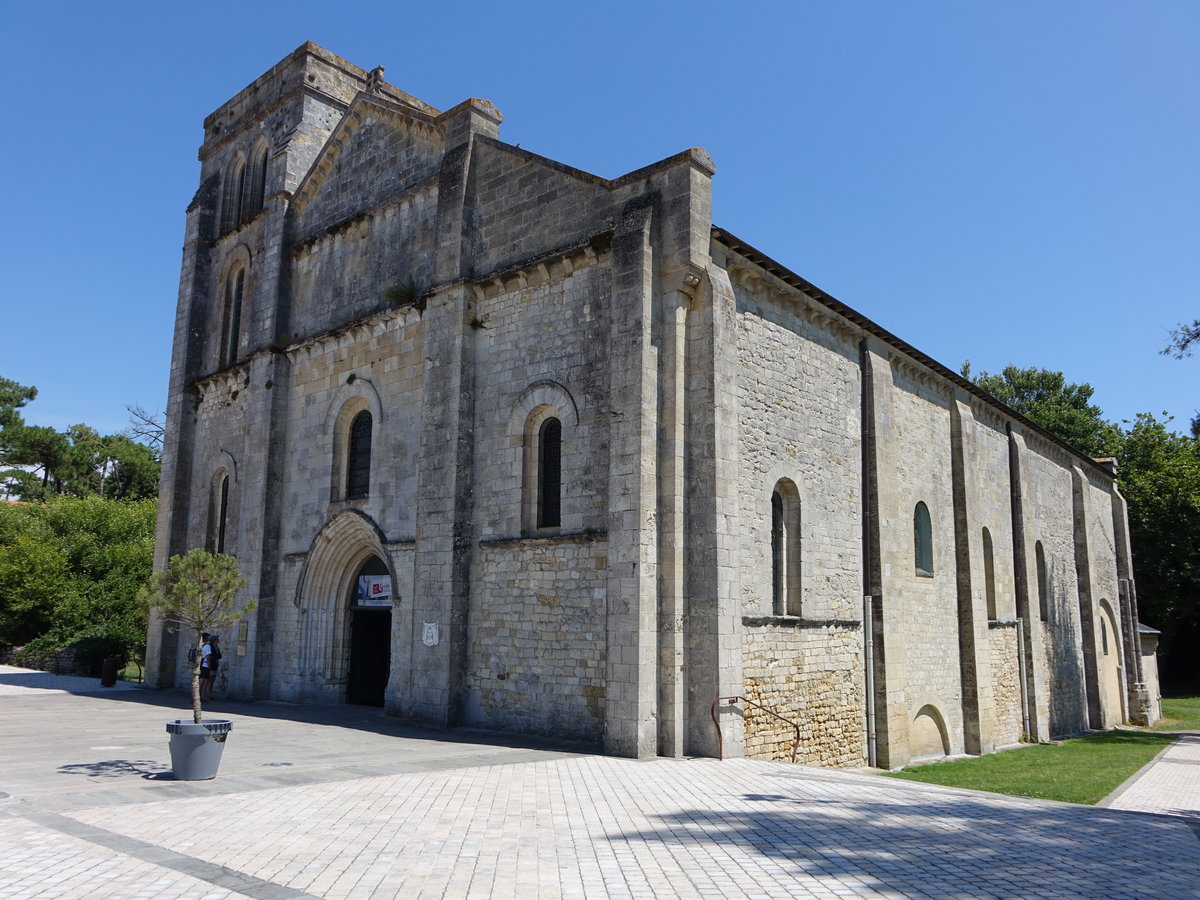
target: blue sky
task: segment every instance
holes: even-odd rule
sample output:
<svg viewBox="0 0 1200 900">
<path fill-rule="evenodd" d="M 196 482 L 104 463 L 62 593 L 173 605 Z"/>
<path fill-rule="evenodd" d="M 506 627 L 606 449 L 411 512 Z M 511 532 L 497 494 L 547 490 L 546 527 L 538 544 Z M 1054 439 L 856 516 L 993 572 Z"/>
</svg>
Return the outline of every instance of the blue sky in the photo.
<svg viewBox="0 0 1200 900">
<path fill-rule="evenodd" d="M 1171 412 L 1182 431 L 1200 404 L 1200 356 L 1182 362 L 1159 355 L 1173 324 L 1200 316 L 1200 4 L 1193 1 L 937 0 L 762 3 L 393 3 L 117 2 L 14 4 L 7 10 L 6 125 L 0 160 L 8 177 L 0 222 L 0 375 L 40 388 L 26 420 L 62 428 L 81 421 L 107 433 L 127 426 L 126 404 L 164 408 L 186 204 L 196 188 L 203 117 L 307 39 L 363 67 L 386 66 L 386 80 L 444 110 L 470 96 L 490 98 L 505 115 L 502 139 L 601 176 L 614 177 L 692 146 L 704 146 L 716 162 L 714 220 L 725 228 L 951 368 L 997 371 L 1009 363 L 1058 369 L 1097 388 L 1094 399 L 1111 419 L 1130 419 L 1139 411 Z"/>
</svg>

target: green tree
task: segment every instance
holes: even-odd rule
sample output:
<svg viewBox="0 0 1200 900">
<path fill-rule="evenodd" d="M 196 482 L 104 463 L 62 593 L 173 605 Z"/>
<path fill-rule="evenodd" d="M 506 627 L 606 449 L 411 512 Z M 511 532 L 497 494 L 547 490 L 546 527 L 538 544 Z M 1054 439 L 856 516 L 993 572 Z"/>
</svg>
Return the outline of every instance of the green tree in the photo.
<svg viewBox="0 0 1200 900">
<path fill-rule="evenodd" d="M 972 376 L 969 361 L 963 364 L 962 374 L 1014 410 L 1057 436 L 1088 456 L 1099 457 L 1111 455 L 1120 438 L 1120 427 L 1104 419 L 1101 409 L 1090 401 L 1095 390 L 1087 383 L 1068 383 L 1063 373 L 1044 369 L 1007 366 L 999 375 L 982 371 Z"/>
<path fill-rule="evenodd" d="M 11 425 L 23 423 L 17 410 L 36 398 L 38 390 L 34 387 L 25 386 L 6 378 L 0 377 L 0 432 Z"/>
<path fill-rule="evenodd" d="M 1140 617 L 1160 629 L 1165 679 L 1176 682 L 1195 677 L 1191 648 L 1200 632 L 1200 440 L 1168 430 L 1169 417 L 1163 421 L 1148 413 L 1140 414 L 1126 433 L 1116 456 L 1121 491 L 1128 501 Z"/>
<path fill-rule="evenodd" d="M 42 501 L 54 495 L 84 496 L 98 494 L 115 499 L 141 499 L 157 497 L 162 437 L 162 418 L 130 405 L 131 426 L 128 433 L 104 436 L 85 424 L 72 425 L 64 433 L 50 427 L 27 425 L 17 410 L 36 396 L 37 390 L 0 377 L 0 486 L 7 495 L 30 501 Z"/>
<path fill-rule="evenodd" d="M 183 629 L 191 638 L 197 648 L 201 646 L 204 634 L 223 630 L 254 609 L 257 602 L 248 599 L 241 607 L 236 606 L 236 594 L 247 585 L 235 559 L 231 556 L 194 549 L 185 554 L 171 557 L 165 571 L 154 573 L 140 595 L 147 608 L 161 616 L 172 629 Z M 199 679 L 201 657 L 196 653 L 193 665 L 191 690 L 194 722 L 200 725 L 202 718 Z"/>
<path fill-rule="evenodd" d="M 1180 359 L 1192 355 L 1195 346 L 1200 343 L 1200 319 L 1196 319 L 1191 324 L 1181 323 L 1171 331 L 1171 340 L 1167 347 L 1162 350 L 1161 354 L 1174 356 Z"/>
<path fill-rule="evenodd" d="M 137 595 L 152 567 L 156 505 L 153 501 L 121 502 L 90 496 L 85 498 L 53 497 L 44 504 L 0 504 L 0 643 L 45 650 L 70 646 L 88 638 L 105 649 L 105 654 L 125 659 L 142 655 L 147 621 Z"/>
<path fill-rule="evenodd" d="M 104 496 L 113 499 L 152 499 L 157 497 L 161 465 L 158 453 L 153 449 L 124 435 L 113 435 L 106 439 L 106 452 L 105 475 L 102 479 L 101 488 Z"/>
<path fill-rule="evenodd" d="M 1170 421 L 1143 412 L 1125 430 L 1105 419 L 1099 407 L 1091 404 L 1092 386 L 1068 383 L 1061 372 L 1009 366 L 999 376 L 984 372 L 972 377 L 969 364 L 964 362 L 963 375 L 1039 425 L 1089 455 L 1116 457 L 1120 489 L 1128 503 L 1130 534 L 1140 618 L 1163 632 L 1160 646 L 1164 680 L 1179 683 L 1196 677 L 1190 649 L 1200 637 L 1200 437 L 1195 421 L 1189 437 L 1169 430 Z"/>
</svg>

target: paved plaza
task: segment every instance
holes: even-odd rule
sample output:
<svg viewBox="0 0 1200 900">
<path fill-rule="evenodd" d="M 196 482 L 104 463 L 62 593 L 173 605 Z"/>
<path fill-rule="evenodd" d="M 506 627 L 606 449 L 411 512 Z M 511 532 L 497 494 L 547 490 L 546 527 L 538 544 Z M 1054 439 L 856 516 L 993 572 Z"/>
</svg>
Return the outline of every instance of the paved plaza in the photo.
<svg viewBox="0 0 1200 900">
<path fill-rule="evenodd" d="M 757 760 L 625 760 L 483 732 L 421 730 L 367 708 L 214 701 L 209 711 L 234 722 L 218 778 L 203 783 L 172 780 L 164 722 L 191 714 L 183 692 L 149 690 L 0 666 L 0 898 L 153 898 L 564 897 L 1200 898 L 1200 736 L 1186 735 L 1099 808 L 1035 801 Z"/>
</svg>

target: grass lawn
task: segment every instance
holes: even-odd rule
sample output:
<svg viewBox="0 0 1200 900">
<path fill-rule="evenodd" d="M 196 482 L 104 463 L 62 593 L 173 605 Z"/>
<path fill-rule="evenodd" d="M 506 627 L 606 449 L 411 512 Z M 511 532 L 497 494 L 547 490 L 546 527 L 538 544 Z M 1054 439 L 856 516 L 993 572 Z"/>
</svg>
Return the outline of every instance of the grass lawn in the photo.
<svg viewBox="0 0 1200 900">
<path fill-rule="evenodd" d="M 887 775 L 892 777 L 1004 794 L 1095 805 L 1175 739 L 1174 735 L 1143 731 L 1117 730 L 1068 740 L 1055 745 L 1032 745 L 983 756 L 910 767 Z M 1192 715 L 1200 714 L 1200 699 L 1192 698 Z"/>
<path fill-rule="evenodd" d="M 1194 692 L 1188 692 L 1189 696 L 1163 696 L 1162 701 L 1162 719 L 1152 727 L 1152 731 L 1200 731 L 1200 696 L 1196 696 Z"/>
</svg>

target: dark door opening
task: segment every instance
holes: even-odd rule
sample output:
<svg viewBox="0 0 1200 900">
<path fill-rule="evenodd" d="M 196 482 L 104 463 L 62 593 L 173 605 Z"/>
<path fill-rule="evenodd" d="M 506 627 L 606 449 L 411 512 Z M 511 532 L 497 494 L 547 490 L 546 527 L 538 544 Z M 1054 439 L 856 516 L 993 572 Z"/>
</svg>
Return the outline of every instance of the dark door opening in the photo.
<svg viewBox="0 0 1200 900">
<path fill-rule="evenodd" d="M 352 590 L 350 605 L 350 654 L 347 679 L 347 703 L 383 707 L 390 673 L 391 613 L 391 582 L 386 566 L 375 556 L 362 565 Z"/>
</svg>

